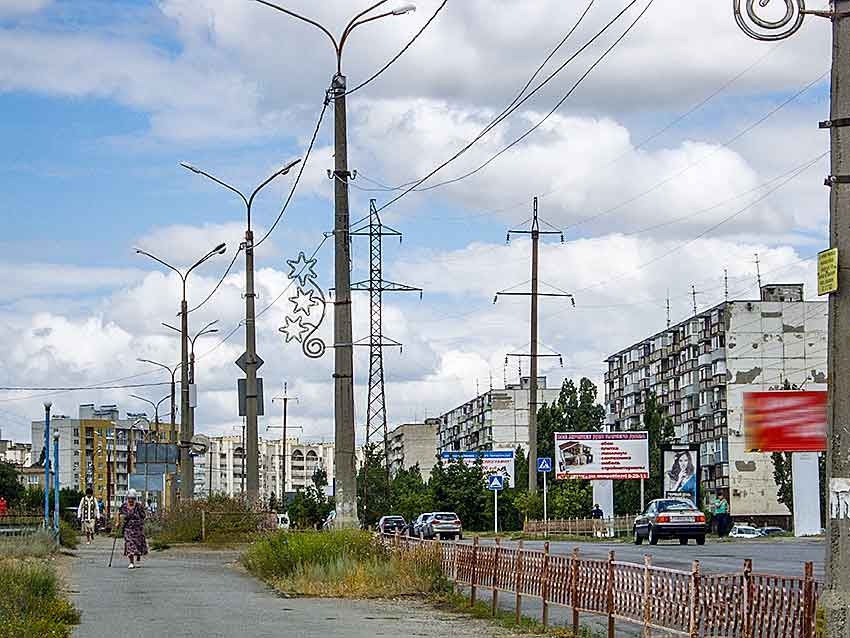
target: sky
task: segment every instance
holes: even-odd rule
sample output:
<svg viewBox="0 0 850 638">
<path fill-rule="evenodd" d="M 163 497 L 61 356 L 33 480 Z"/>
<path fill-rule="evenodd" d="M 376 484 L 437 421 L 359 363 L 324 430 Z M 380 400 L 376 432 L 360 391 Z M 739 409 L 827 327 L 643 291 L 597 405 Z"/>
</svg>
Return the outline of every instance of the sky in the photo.
<svg viewBox="0 0 850 638">
<path fill-rule="evenodd" d="M 601 385 L 605 357 L 665 327 L 667 299 L 674 323 L 699 310 L 731 298 L 758 298 L 756 256 L 764 283 L 805 282 L 808 298 L 815 295 L 815 254 L 828 245 L 827 136 L 816 124 L 829 116 L 829 21 L 808 18 L 798 35 L 778 43 L 752 41 L 737 28 L 729 2 L 660 0 L 523 0 L 445 0 L 419 0 L 416 12 L 359 25 L 346 41 L 341 65 L 350 89 L 373 76 L 431 20 L 409 48 L 378 77 L 347 97 L 352 221 L 363 218 L 374 198 L 383 223 L 403 233 L 403 241 L 385 238 L 384 277 L 424 291 L 383 296 L 384 334 L 404 345 L 384 352 L 389 425 L 441 415 L 475 395 L 528 374 L 528 360 L 504 362 L 506 353 L 528 351 L 530 323 L 527 297 L 492 298 L 498 290 L 528 290 L 531 244 L 520 235 L 505 243 L 507 230 L 527 228 L 535 196 L 546 228 L 565 232 L 545 237 L 541 252 L 541 291 L 568 291 L 576 299 L 542 298 L 540 314 L 540 351 L 563 355 L 540 361 L 550 387 L 585 375 Z M 321 112 L 336 62 L 331 40 L 319 30 L 252 0 L 1 0 L 0 5 L 0 249 L 0 431 L 3 439 L 30 440 L 30 422 L 43 414 L 42 401 L 52 401 L 54 413 L 76 416 L 79 403 L 118 404 L 122 411 L 153 411 L 132 393 L 157 402 L 168 394 L 166 372 L 137 359 L 179 363 L 179 339 L 161 324 L 178 322 L 180 279 L 135 251 L 138 247 L 184 269 L 223 241 L 228 249 L 193 272 L 188 279 L 188 305 L 209 301 L 188 316 L 193 333 L 212 320 L 219 331 L 196 341 L 198 398 L 196 432 L 238 433 L 236 360 L 243 351 L 245 207 L 238 196 L 179 165 L 190 163 L 248 193 L 284 164 L 302 157 L 304 169 L 285 214 L 256 251 L 258 342 L 266 395 L 260 435 L 275 437 L 283 382 L 292 398 L 288 421 L 304 439 L 333 439 L 333 351 L 311 360 L 279 330 L 294 313 L 287 260 L 316 253 L 317 286 L 332 289 L 333 245 L 324 235 L 333 225 L 333 108 Z M 368 3 L 360 0 L 279 0 L 337 33 Z M 256 199 L 251 213 L 257 239 L 271 230 L 295 179 L 295 171 L 272 182 Z M 355 348 L 357 436 L 364 438 L 369 348 Z M 354 293 L 354 340 L 369 335 L 369 304 L 365 293 Z M 352 281 L 368 279 L 368 240 L 353 238 Z M 316 336 L 332 341 L 331 307 Z M 412 193 L 403 187 L 449 161 Z M 784 3 L 771 0 L 765 15 L 784 11 Z M 41 389 L 122 386 L 139 387 L 56 391 Z"/>
</svg>

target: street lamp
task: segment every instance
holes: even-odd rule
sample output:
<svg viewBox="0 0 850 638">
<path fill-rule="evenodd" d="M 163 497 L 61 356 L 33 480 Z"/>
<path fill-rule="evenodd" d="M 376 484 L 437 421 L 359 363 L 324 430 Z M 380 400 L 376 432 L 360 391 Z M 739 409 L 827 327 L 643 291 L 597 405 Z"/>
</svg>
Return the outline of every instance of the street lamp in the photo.
<svg viewBox="0 0 850 638">
<path fill-rule="evenodd" d="M 180 163 L 184 168 L 203 176 L 238 195 L 245 205 L 247 216 L 247 229 L 245 233 L 245 240 L 241 247 L 245 250 L 246 261 L 245 326 L 246 351 L 242 359 L 243 363 L 242 367 L 246 374 L 246 451 L 248 458 L 246 485 L 248 498 L 256 501 L 259 491 L 258 445 L 257 416 L 258 411 L 257 398 L 257 371 L 259 367 L 256 350 L 256 341 L 254 275 L 254 242 L 251 221 L 252 205 L 257 194 L 277 177 L 285 175 L 302 160 L 296 159 L 288 163 L 273 173 L 254 189 L 250 197 L 246 197 L 241 191 L 218 178 L 188 163 Z"/>
<path fill-rule="evenodd" d="M 188 307 L 186 297 L 186 290 L 187 278 L 192 271 L 216 255 L 220 255 L 226 253 L 226 244 L 222 243 L 214 248 L 196 262 L 184 273 L 175 267 L 148 252 L 138 249 L 137 253 L 148 257 L 177 273 L 182 283 L 182 294 L 180 310 L 181 322 L 181 411 L 180 444 L 181 486 L 181 498 L 191 499 L 194 492 L 193 462 L 189 450 L 189 443 L 194 433 L 189 406 L 188 333 Z"/>
<path fill-rule="evenodd" d="M 138 358 L 137 361 L 144 363 L 146 363 L 160 367 L 168 371 L 171 376 L 170 395 L 170 420 L 171 428 L 173 429 L 176 419 L 176 384 L 175 377 L 176 373 L 181 367 L 180 363 L 170 367 L 160 362 L 142 358 Z"/>
<path fill-rule="evenodd" d="M 335 431 L 336 507 L 338 524 L 347 527 L 358 527 L 356 492 L 354 404 L 353 391 L 353 348 L 350 285 L 350 257 L 349 234 L 350 219 L 348 193 L 348 182 L 350 175 L 348 168 L 346 113 L 346 78 L 342 73 L 342 56 L 346 41 L 356 27 L 390 16 L 404 15 L 416 9 L 408 4 L 377 15 L 368 16 L 389 0 L 380 0 L 354 16 L 346 26 L 338 40 L 329 30 L 316 21 L 266 0 L 253 0 L 318 28 L 331 40 L 336 54 L 337 64 L 329 93 L 333 97 L 335 117 L 334 142 L 334 165 L 335 215 L 334 231 L 335 277 L 334 331 Z"/>
<path fill-rule="evenodd" d="M 159 437 L 159 416 L 158 414 L 159 406 L 172 395 L 167 395 L 158 401 L 156 402 L 134 394 L 129 395 L 152 406 L 155 414 L 156 436 Z M 132 423 L 135 426 L 144 419 L 138 419 Z"/>
</svg>

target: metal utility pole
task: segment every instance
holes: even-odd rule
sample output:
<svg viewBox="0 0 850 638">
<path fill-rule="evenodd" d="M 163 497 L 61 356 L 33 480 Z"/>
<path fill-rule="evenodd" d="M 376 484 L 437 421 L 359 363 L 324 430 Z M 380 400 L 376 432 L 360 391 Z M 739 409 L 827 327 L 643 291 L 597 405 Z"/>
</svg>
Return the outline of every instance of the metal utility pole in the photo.
<svg viewBox="0 0 850 638">
<path fill-rule="evenodd" d="M 842 282 L 839 273 L 839 289 L 829 296 L 828 361 L 827 476 L 830 510 L 827 522 L 826 589 L 821 596 L 820 604 L 825 611 L 824 638 L 846 638 L 850 629 L 850 519 L 845 513 L 832 508 L 831 503 L 850 490 L 850 425 L 850 311 L 850 287 Z M 830 188 L 830 248 L 838 249 L 838 272 L 850 270 L 850 0 L 831 0 L 827 10 L 807 10 L 804 0 L 785 0 L 786 10 L 785 17 L 778 20 L 767 20 L 758 14 L 767 3 L 748 2 L 743 13 L 740 0 L 733 0 L 733 9 L 737 24 L 752 38 L 771 41 L 789 37 L 802 27 L 806 15 L 828 18 L 833 29 L 830 119 L 820 124 L 821 128 L 829 130 L 831 145 L 831 168 L 824 184 Z"/>
<path fill-rule="evenodd" d="M 289 401 L 293 401 L 298 402 L 298 397 L 288 397 L 287 386 L 287 382 L 283 383 L 283 396 L 272 397 L 272 402 L 279 401 L 282 403 L 282 425 L 280 426 L 282 430 L 279 474 L 281 478 L 280 485 L 280 494 L 284 504 L 286 497 L 286 466 L 287 454 L 286 450 L 287 434 L 287 421 L 288 405 Z M 268 426 L 267 429 L 271 429 L 275 426 Z"/>
<path fill-rule="evenodd" d="M 176 373 L 181 367 L 180 363 L 170 367 L 162 363 L 146 359 L 139 358 L 137 361 L 154 365 L 162 368 L 169 372 L 171 377 L 170 394 L 170 422 L 172 429 L 176 422 Z M 157 432 L 157 439 L 158 441 L 161 433 Z"/>
<path fill-rule="evenodd" d="M 540 296 L 570 298 L 574 306 L 575 302 L 572 294 L 549 286 L 558 292 L 539 293 L 539 243 L 541 235 L 559 235 L 562 243 L 564 242 L 563 232 L 559 230 L 540 231 L 540 221 L 538 215 L 538 197 L 533 198 L 533 214 L 530 230 L 509 230 L 507 234 L 508 243 L 512 234 L 530 235 L 532 243 L 530 293 L 514 292 L 509 289 L 497 293 L 494 302 L 501 296 L 529 296 L 531 300 L 531 329 L 530 354 L 511 353 L 506 356 L 506 363 L 508 357 L 530 357 L 530 365 L 528 420 L 529 461 L 528 472 L 528 489 L 531 494 L 537 491 L 537 427 L 538 393 L 538 359 L 556 357 L 562 360 L 560 354 L 539 354 L 538 323 L 538 300 Z"/>
<path fill-rule="evenodd" d="M 43 445 L 43 452 L 45 473 L 44 516 L 43 524 L 45 529 L 50 528 L 49 515 L 50 467 L 50 414 L 52 402 L 44 402 L 45 415 Z"/>
<path fill-rule="evenodd" d="M 193 424 L 191 420 L 189 382 L 189 361 L 188 306 L 186 296 L 187 280 L 190 273 L 196 268 L 216 255 L 220 255 L 226 253 L 226 244 L 222 243 L 218 245 L 196 262 L 184 273 L 175 267 L 148 252 L 138 249 L 137 253 L 148 257 L 172 270 L 180 277 L 182 284 L 182 294 L 180 307 L 181 331 L 181 420 L 179 448 L 180 452 L 180 463 L 181 499 L 191 500 L 194 494 L 194 465 L 190 450 L 191 439 L 194 435 Z"/>
<path fill-rule="evenodd" d="M 353 354 L 350 285 L 350 265 L 348 180 L 352 176 L 348 169 L 346 111 L 347 83 L 341 69 L 343 50 L 348 37 L 358 26 L 390 16 L 402 15 L 416 10 L 411 4 L 374 15 L 369 15 L 389 0 L 380 0 L 354 16 L 348 23 L 338 39 L 326 28 L 316 21 L 266 0 L 254 0 L 321 30 L 331 40 L 336 56 L 336 71 L 331 83 L 329 98 L 333 100 L 335 117 L 334 134 L 334 194 L 335 300 L 334 304 L 335 408 L 335 492 L 336 514 L 335 525 L 339 527 L 358 527 L 356 488 L 354 401 L 353 392 Z"/>
<path fill-rule="evenodd" d="M 248 499 L 254 501 L 259 497 L 259 469 L 258 416 L 263 408 L 258 403 L 258 389 L 257 372 L 264 362 L 256 353 L 256 321 L 254 271 L 254 239 L 251 221 L 252 206 L 255 198 L 260 191 L 278 177 L 286 174 L 302 160 L 298 159 L 288 163 L 270 175 L 247 197 L 238 189 L 189 163 L 180 163 L 183 167 L 192 172 L 203 176 L 238 195 L 245 205 L 247 216 L 247 227 L 244 241 L 239 248 L 245 251 L 245 335 L 246 351 L 235 363 L 246 373 L 245 390 L 246 441 L 245 450 L 248 457 L 246 484 Z"/>
<path fill-rule="evenodd" d="M 383 335 L 382 320 L 382 293 L 387 292 L 419 292 L 421 300 L 422 289 L 390 281 L 384 280 L 382 274 L 382 245 L 383 237 L 388 236 L 398 237 L 401 243 L 402 233 L 381 223 L 373 198 L 370 202 L 370 213 L 366 222 L 351 231 L 351 236 L 368 236 L 370 246 L 370 256 L 369 279 L 352 284 L 352 290 L 370 292 L 370 333 L 367 344 L 359 341 L 354 345 L 368 345 L 370 349 L 370 364 L 366 432 L 366 445 L 376 444 L 381 445 L 385 467 L 388 461 L 388 440 L 383 358 L 382 354 L 385 347 L 401 347 L 401 343 Z"/>
</svg>

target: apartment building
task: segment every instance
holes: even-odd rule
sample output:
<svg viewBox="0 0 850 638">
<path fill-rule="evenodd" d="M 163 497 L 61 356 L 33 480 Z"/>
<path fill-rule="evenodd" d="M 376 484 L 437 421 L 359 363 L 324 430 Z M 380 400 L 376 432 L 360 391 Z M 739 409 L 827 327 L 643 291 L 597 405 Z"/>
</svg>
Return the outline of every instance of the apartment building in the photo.
<svg viewBox="0 0 850 638">
<path fill-rule="evenodd" d="M 153 438 L 165 442 L 176 441 L 179 425 L 167 424 L 152 425 L 144 413 L 129 413 L 122 419 L 117 405 L 106 405 L 97 407 L 93 404 L 81 404 L 78 410 L 78 419 L 59 414 L 51 415 L 50 427 L 51 441 L 51 459 L 53 458 L 52 439 L 55 432 L 59 432 L 59 478 L 61 487 L 74 487 L 82 491 L 91 486 L 96 496 L 112 509 L 122 502 L 129 486 L 129 476 L 137 443 Z M 31 422 L 32 448 L 32 464 L 43 466 L 44 418 Z"/>
<path fill-rule="evenodd" d="M 388 433 L 388 454 L 387 463 L 391 476 L 403 469 L 407 469 L 418 465 L 423 478 L 427 481 L 436 462 L 437 452 L 437 441 L 440 419 L 427 419 L 422 423 L 413 423 L 401 424 Z"/>
<path fill-rule="evenodd" d="M 17 443 L 10 440 L 0 440 L 0 460 L 20 467 L 30 466 L 32 462 L 32 446 L 28 443 Z"/>
<path fill-rule="evenodd" d="M 261 498 L 266 499 L 273 493 L 279 498 L 284 492 L 283 484 L 285 478 L 285 493 L 293 493 L 312 484 L 313 475 L 318 468 L 324 469 L 328 476 L 328 490 L 332 489 L 334 476 L 334 443 L 316 443 L 302 442 L 297 438 L 287 438 L 285 446 L 280 439 L 265 439 L 259 438 L 259 491 Z M 227 435 L 223 436 L 210 436 L 207 455 L 195 457 L 195 468 L 196 496 L 206 496 L 211 493 L 234 496 L 244 493 L 246 469 L 245 449 L 241 435 Z"/>
<path fill-rule="evenodd" d="M 606 360 L 605 385 L 606 421 L 611 430 L 639 429 L 648 394 L 654 393 L 674 425 L 676 442 L 700 445 L 701 489 L 704 498 L 712 499 L 719 489 L 728 493 L 732 516 L 757 520 L 790 514 L 777 499 L 770 454 L 747 453 L 743 430 L 743 396 L 746 392 L 786 389 L 826 390 L 827 330 L 827 301 L 805 301 L 803 284 L 763 285 L 759 299 L 726 301 L 613 354 Z"/>
<path fill-rule="evenodd" d="M 522 377 L 519 384 L 509 384 L 503 389 L 492 389 L 470 400 L 439 417 L 437 440 L 438 453 L 457 451 L 485 451 L 503 449 L 514 449 L 518 446 L 528 447 L 528 417 L 530 377 Z M 538 377 L 537 405 L 556 401 L 561 389 L 547 389 L 546 377 Z"/>
</svg>

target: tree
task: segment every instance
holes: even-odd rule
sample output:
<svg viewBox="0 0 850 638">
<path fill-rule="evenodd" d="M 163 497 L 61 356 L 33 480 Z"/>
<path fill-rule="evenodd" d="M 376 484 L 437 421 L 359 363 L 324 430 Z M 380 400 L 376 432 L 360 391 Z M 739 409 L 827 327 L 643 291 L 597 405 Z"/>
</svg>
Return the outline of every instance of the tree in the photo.
<svg viewBox="0 0 850 638">
<path fill-rule="evenodd" d="M 653 392 L 649 392 L 646 396 L 641 428 L 648 432 L 649 448 L 649 477 L 645 482 L 645 502 L 663 497 L 663 474 L 661 445 L 670 441 L 676 436 L 671 419 L 667 417 L 662 406 Z M 636 480 L 622 480 L 614 482 L 614 502 L 616 514 L 632 514 L 638 512 L 641 508 L 640 497 L 640 482 Z"/>
<path fill-rule="evenodd" d="M 489 523 L 486 513 L 488 496 L 485 484 L 482 460 L 477 458 L 473 464 L 466 464 L 462 459 L 446 464 L 439 458 L 432 471 L 429 487 L 434 510 L 439 511 L 453 511 L 457 513 L 467 529 L 474 530 L 488 529 Z"/>
<path fill-rule="evenodd" d="M 416 465 L 407 469 L 400 469 L 393 478 L 390 485 L 390 494 L 391 508 L 387 513 L 399 515 L 410 521 L 420 514 L 434 509 L 427 483 L 423 480 L 419 466 Z"/>
<path fill-rule="evenodd" d="M 555 432 L 572 432 L 601 431 L 605 412 L 604 407 L 597 402 L 598 390 L 593 382 L 584 377 L 580 379 L 578 389 L 572 380 L 568 379 L 564 381 L 558 398 L 554 403 L 541 406 L 538 411 L 538 456 L 555 458 L 554 438 Z"/>
<path fill-rule="evenodd" d="M 357 478 L 358 492 L 357 498 L 359 519 L 362 525 L 367 528 L 373 527 L 382 516 L 388 513 L 390 506 L 390 497 L 386 466 L 384 462 L 384 456 L 376 444 L 370 444 L 364 447 L 364 463 L 359 469 Z"/>
<path fill-rule="evenodd" d="M 4 461 L 0 461 L 0 497 L 4 498 L 10 506 L 14 506 L 21 498 L 24 492 L 24 489 L 19 480 L 19 472 L 16 466 L 10 463 Z"/>
<path fill-rule="evenodd" d="M 318 468 L 312 476 L 313 484 L 297 491 L 288 509 L 289 516 L 292 526 L 298 529 L 316 529 L 320 527 L 334 506 L 333 501 L 325 496 L 324 489 L 327 484 L 327 472 L 322 468 Z"/>
<path fill-rule="evenodd" d="M 277 499 L 275 493 L 271 491 L 268 501 L 268 510 L 271 512 L 276 512 L 278 508 Z"/>
</svg>

